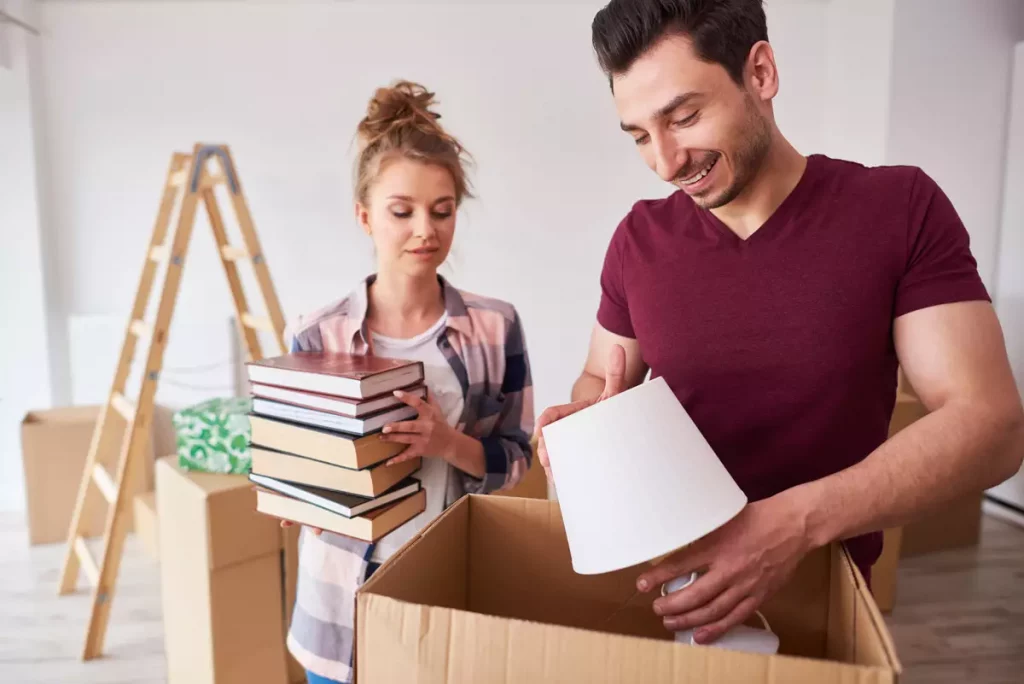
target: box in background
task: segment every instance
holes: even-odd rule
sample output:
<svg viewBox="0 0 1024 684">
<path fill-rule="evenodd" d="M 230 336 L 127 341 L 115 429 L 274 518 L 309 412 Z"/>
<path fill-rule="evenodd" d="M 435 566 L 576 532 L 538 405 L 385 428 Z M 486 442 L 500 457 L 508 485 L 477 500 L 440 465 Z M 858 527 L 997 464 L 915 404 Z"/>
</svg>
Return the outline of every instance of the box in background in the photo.
<svg viewBox="0 0 1024 684">
<path fill-rule="evenodd" d="M 138 494 L 134 497 L 133 504 L 135 532 L 142 546 L 148 555 L 154 560 L 159 560 L 158 524 L 157 520 L 155 490 Z"/>
<path fill-rule="evenodd" d="M 282 580 L 282 536 L 278 521 L 255 512 L 255 493 L 246 476 L 188 472 L 177 466 L 177 455 L 159 459 L 156 469 L 156 493 L 162 600 L 168 677 L 169 684 L 283 684 L 288 681 L 284 630 Z"/>
<path fill-rule="evenodd" d="M 71 520 L 93 435 L 101 406 L 74 406 L 31 411 L 26 414 L 21 424 L 21 439 L 27 513 L 30 545 L 67 542 Z M 84 514 L 83 536 L 94 537 L 103 535 L 108 506 L 94 487 Z M 140 468 L 136 467 L 129 490 L 129 495 L 153 489 L 153 459 L 151 445 Z M 118 455 L 117 449 L 102 461 L 113 476 Z M 118 430 L 123 434 L 124 421 L 112 410 L 108 419 L 116 421 Z M 130 506 L 128 529 L 132 529 Z"/>
<path fill-rule="evenodd" d="M 678 645 L 651 609 L 652 594 L 640 596 L 621 612 L 615 612 L 633 595 L 638 568 L 600 575 L 577 575 L 573 570 L 559 509 L 556 502 L 474 495 L 461 499 L 387 561 L 357 593 L 357 678 L 361 684 L 402 681 L 435 682 L 701 682 L 896 683 L 901 669 L 890 635 L 860 575 L 842 546 L 834 545 L 809 554 L 790 581 L 762 610 L 781 641 L 781 655 L 768 656 Z"/>
</svg>

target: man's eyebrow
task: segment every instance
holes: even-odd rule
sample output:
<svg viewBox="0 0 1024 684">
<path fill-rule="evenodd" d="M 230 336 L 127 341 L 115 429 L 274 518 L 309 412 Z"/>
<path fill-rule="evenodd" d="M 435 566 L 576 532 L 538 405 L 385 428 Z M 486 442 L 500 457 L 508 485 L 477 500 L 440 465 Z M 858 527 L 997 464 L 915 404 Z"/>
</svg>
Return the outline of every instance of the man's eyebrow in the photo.
<svg viewBox="0 0 1024 684">
<path fill-rule="evenodd" d="M 664 118 L 680 107 L 699 97 L 702 93 L 691 91 L 676 96 L 670 101 L 656 111 L 655 118 Z M 624 122 L 620 122 L 620 126 L 623 131 L 630 132 L 637 130 L 641 127 L 634 124 L 628 124 Z"/>
</svg>

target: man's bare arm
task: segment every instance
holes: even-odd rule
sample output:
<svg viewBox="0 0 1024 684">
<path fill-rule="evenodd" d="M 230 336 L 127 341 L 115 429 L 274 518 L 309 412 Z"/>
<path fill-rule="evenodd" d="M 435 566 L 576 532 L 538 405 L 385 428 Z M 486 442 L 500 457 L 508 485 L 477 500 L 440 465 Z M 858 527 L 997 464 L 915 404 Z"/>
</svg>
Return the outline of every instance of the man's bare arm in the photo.
<svg viewBox="0 0 1024 684">
<path fill-rule="evenodd" d="M 880 529 L 902 525 L 963 495 L 987 489 L 1012 476 L 1020 468 L 1024 451 L 1024 413 L 1007 357 L 1001 328 L 991 305 L 986 302 L 967 302 L 929 307 L 897 318 L 894 331 L 897 353 L 908 380 L 930 413 L 893 436 L 862 462 L 835 475 L 802 486 L 801 498 L 807 502 L 809 535 L 820 544 Z"/>
<path fill-rule="evenodd" d="M 642 358 L 638 342 L 634 339 L 620 336 L 606 330 L 600 324 L 595 323 L 592 331 L 589 349 L 583 372 L 573 387 L 571 397 L 573 402 L 584 400 L 594 401 L 605 391 L 606 381 L 610 374 L 615 393 L 639 385 L 646 376 L 648 369 Z M 624 359 L 617 359 L 616 345 L 622 348 Z"/>
</svg>

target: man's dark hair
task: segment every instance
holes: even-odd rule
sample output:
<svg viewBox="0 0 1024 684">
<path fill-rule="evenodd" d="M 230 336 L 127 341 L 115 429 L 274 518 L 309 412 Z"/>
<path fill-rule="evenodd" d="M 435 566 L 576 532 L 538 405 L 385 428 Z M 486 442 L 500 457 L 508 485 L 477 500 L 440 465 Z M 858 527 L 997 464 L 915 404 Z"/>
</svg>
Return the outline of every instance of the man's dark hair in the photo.
<svg viewBox="0 0 1024 684">
<path fill-rule="evenodd" d="M 707 62 L 721 64 L 737 84 L 742 83 L 744 65 L 754 43 L 768 40 L 766 21 L 762 0 L 613 0 L 596 14 L 592 23 L 592 41 L 601 67 L 608 76 L 623 73 L 657 41 L 666 34 L 681 34 L 690 39 L 699 58 Z"/>
</svg>

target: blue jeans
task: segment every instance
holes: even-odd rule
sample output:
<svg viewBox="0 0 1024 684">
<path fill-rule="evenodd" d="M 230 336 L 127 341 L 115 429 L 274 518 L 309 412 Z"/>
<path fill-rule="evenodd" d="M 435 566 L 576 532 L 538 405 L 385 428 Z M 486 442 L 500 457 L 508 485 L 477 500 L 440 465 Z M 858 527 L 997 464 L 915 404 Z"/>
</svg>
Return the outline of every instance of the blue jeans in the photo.
<svg viewBox="0 0 1024 684">
<path fill-rule="evenodd" d="M 307 670 L 306 672 L 307 684 L 343 684 L 335 680 L 327 679 Z M 379 566 L 379 564 L 371 561 L 368 564 L 366 577 L 369 578 Z"/>
<path fill-rule="evenodd" d="M 307 670 L 306 675 L 308 684 L 340 684 L 339 682 L 322 677 L 311 672 Z"/>
</svg>

